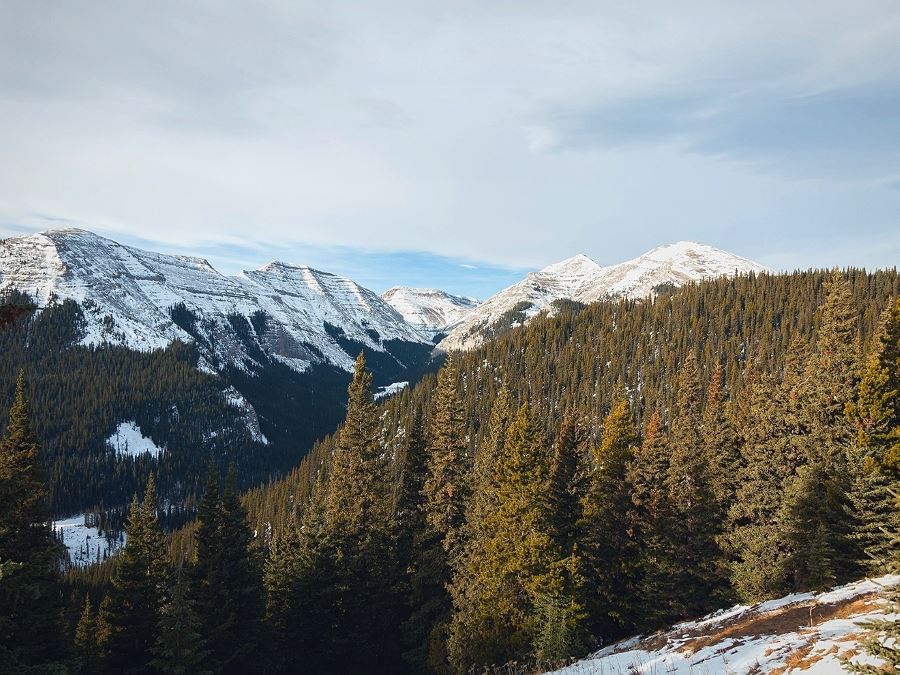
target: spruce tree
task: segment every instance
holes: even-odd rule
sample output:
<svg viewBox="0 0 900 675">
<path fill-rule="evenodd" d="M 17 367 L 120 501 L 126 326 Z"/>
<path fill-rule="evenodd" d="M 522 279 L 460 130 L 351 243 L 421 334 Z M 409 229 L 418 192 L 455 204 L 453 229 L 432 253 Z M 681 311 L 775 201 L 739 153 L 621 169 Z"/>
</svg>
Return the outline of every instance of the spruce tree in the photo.
<svg viewBox="0 0 900 675">
<path fill-rule="evenodd" d="M 857 452 L 851 464 L 852 480 L 848 495 L 850 514 L 853 518 L 854 528 L 851 534 L 859 552 L 857 563 L 868 575 L 878 576 L 885 573 L 900 571 L 900 483 L 870 456 L 863 456 L 862 452 Z"/>
<path fill-rule="evenodd" d="M 549 664 L 579 652 L 583 645 L 585 612 L 579 603 L 581 585 L 577 558 L 563 556 L 552 536 L 546 490 L 549 468 L 545 444 L 526 407 L 522 406 L 507 432 L 502 452 L 494 463 L 494 483 L 496 487 L 496 509 L 483 514 L 485 520 L 472 528 L 482 540 L 469 547 L 451 586 L 454 608 L 447 651 L 455 671 L 461 673 L 513 660 Z"/>
<path fill-rule="evenodd" d="M 900 589 L 895 587 L 887 591 L 887 606 L 884 611 L 892 616 L 882 619 L 869 620 L 860 624 L 865 630 L 865 638 L 862 642 L 862 646 L 867 655 L 876 659 L 879 663 L 855 663 L 845 659 L 841 659 L 843 665 L 846 670 L 859 675 L 881 675 L 892 672 L 900 671 Z"/>
<path fill-rule="evenodd" d="M 468 472 L 469 464 L 467 456 L 468 445 L 465 434 L 466 422 L 456 388 L 457 369 L 452 355 L 440 371 L 434 399 L 427 445 L 427 474 L 423 488 L 426 525 L 437 535 L 449 561 L 453 561 L 458 556 L 461 539 L 460 531 L 464 520 L 464 514 L 471 488 Z"/>
<path fill-rule="evenodd" d="M 634 428 L 630 406 L 623 396 L 615 403 L 604 421 L 601 446 L 594 453 L 589 487 L 581 503 L 581 518 L 578 524 L 580 549 L 586 584 L 585 589 L 593 634 L 605 641 L 622 634 L 632 627 L 632 584 L 635 566 L 636 548 L 627 528 L 627 516 L 631 502 L 626 477 L 626 469 L 640 440 Z"/>
<path fill-rule="evenodd" d="M 667 497 L 666 480 L 669 459 L 668 440 L 661 415 L 656 410 L 649 418 L 641 444 L 627 468 L 626 475 L 631 501 L 627 517 L 629 536 L 637 543 L 638 549 L 635 570 L 634 592 L 638 601 L 633 610 L 635 628 L 643 631 L 652 630 L 668 624 L 679 615 L 681 609 L 677 599 L 680 590 L 675 585 L 677 563 L 674 558 L 672 514 Z"/>
<path fill-rule="evenodd" d="M 86 595 L 82 612 L 77 623 L 74 638 L 75 653 L 79 660 L 81 672 L 87 674 L 96 672 L 98 667 L 98 651 L 97 618 L 92 608 L 90 596 Z"/>
<path fill-rule="evenodd" d="M 48 668 L 63 659 L 65 652 L 61 619 L 62 603 L 58 572 L 63 553 L 50 528 L 45 478 L 43 474 L 39 443 L 32 427 L 31 407 L 27 398 L 24 373 L 20 370 L 15 387 L 15 395 L 4 436 L 0 442 L 0 564 L 4 565 L 0 586 L 0 665 L 13 670 L 31 667 Z"/>
<path fill-rule="evenodd" d="M 859 385 L 856 399 L 847 406 L 847 415 L 856 432 L 856 443 L 884 469 L 900 479 L 900 297 L 891 300 L 882 314 L 870 356 L 866 363 Z"/>
<path fill-rule="evenodd" d="M 402 607 L 396 593 L 400 580 L 395 547 L 395 523 L 385 455 L 381 437 L 381 427 L 371 391 L 372 375 L 366 370 L 364 354 L 359 355 L 348 393 L 346 420 L 338 433 L 325 497 L 323 533 L 335 565 L 337 596 L 333 626 L 327 637 L 328 648 L 345 660 L 344 668 L 364 668 L 370 671 L 379 671 L 395 667 L 401 642 L 397 638 Z"/>
<path fill-rule="evenodd" d="M 549 502 L 549 516 L 554 538 L 561 550 L 567 554 L 573 552 L 576 545 L 577 523 L 580 518 L 580 507 L 583 496 L 580 484 L 580 474 L 583 470 L 581 459 L 581 446 L 583 442 L 583 434 L 578 426 L 574 411 L 569 411 L 564 416 L 554 444 L 547 490 Z"/>
<path fill-rule="evenodd" d="M 166 575 L 164 542 L 159 528 L 154 480 L 152 473 L 148 480 L 143 501 L 139 503 L 136 494 L 130 508 L 126 529 L 126 544 L 120 555 L 113 576 L 109 603 L 104 611 L 104 621 L 108 626 L 108 634 L 100 646 L 107 672 L 128 673 L 148 673 L 153 671 L 152 662 L 159 635 L 159 619 Z"/>
<path fill-rule="evenodd" d="M 729 510 L 726 540 L 730 559 L 732 587 L 743 600 L 751 602 L 783 595 L 792 587 L 786 574 L 786 560 L 790 553 L 784 538 L 779 517 L 782 507 L 782 498 L 805 459 L 801 447 L 806 431 L 801 412 L 803 397 L 799 394 L 804 380 L 809 349 L 802 335 L 792 341 L 781 381 L 753 366 L 743 391 L 744 407 L 741 413 L 739 432 L 742 438 L 742 464 L 734 502 Z"/>
<path fill-rule="evenodd" d="M 847 406 L 847 417 L 856 429 L 856 439 L 849 466 L 852 481 L 849 490 L 849 509 L 854 526 L 851 536 L 857 544 L 858 562 L 869 574 L 877 574 L 900 569 L 900 468 L 896 460 L 900 457 L 900 299 L 893 299 L 883 312 L 872 350 L 859 384 L 856 400 Z"/>
<path fill-rule="evenodd" d="M 206 668 L 208 653 L 204 647 L 205 643 L 201 632 L 203 628 L 190 593 L 187 578 L 180 568 L 175 576 L 167 599 L 161 607 L 159 621 L 157 642 L 154 650 L 155 658 L 151 665 L 158 671 L 168 675 L 207 675 L 212 672 Z"/>
<path fill-rule="evenodd" d="M 348 657 L 339 650 L 345 646 L 337 640 L 334 632 L 340 620 L 341 603 L 346 602 L 344 580 L 338 577 L 337 562 L 325 528 L 324 516 L 325 486 L 320 473 L 316 479 L 308 502 L 303 507 L 299 522 L 291 520 L 275 536 L 265 570 L 266 602 L 266 624 L 270 632 L 272 652 L 268 660 L 275 669 L 286 672 L 340 672 Z"/>
<path fill-rule="evenodd" d="M 227 477 L 221 501 L 219 533 L 220 569 L 213 579 L 220 585 L 218 616 L 208 646 L 212 653 L 212 661 L 217 672 L 238 674 L 258 671 L 262 668 L 259 657 L 261 623 L 264 611 L 264 597 L 260 564 L 253 546 L 253 535 L 236 484 L 236 471 L 232 467 Z"/>
<path fill-rule="evenodd" d="M 451 578 L 451 570 L 461 555 L 465 511 L 471 490 L 465 418 L 456 388 L 457 371 L 452 354 L 438 374 L 438 381 L 432 405 L 431 420 L 426 446 L 427 470 L 422 490 L 425 529 L 417 542 L 418 558 L 413 583 L 422 601 L 414 616 L 419 636 L 419 667 L 435 672 L 444 672 L 447 668 L 444 646 L 450 611 L 450 598 L 445 589 Z"/>
<path fill-rule="evenodd" d="M 818 586 L 813 579 L 822 578 L 842 582 L 858 576 L 860 554 L 852 535 L 853 528 L 848 493 L 851 481 L 849 462 L 853 441 L 852 428 L 845 411 L 852 403 L 857 383 L 858 349 L 858 316 L 854 306 L 849 282 L 836 271 L 825 285 L 826 298 L 817 311 L 815 348 L 800 392 L 803 418 L 807 426 L 807 433 L 802 439 L 807 461 L 819 484 L 806 476 L 799 476 L 790 490 L 793 499 L 803 502 L 818 502 L 821 506 L 814 512 L 805 511 L 806 515 L 817 517 L 815 523 L 785 521 L 792 550 L 791 561 L 802 561 L 809 551 L 819 550 L 828 555 L 828 561 L 821 560 L 814 564 L 823 571 L 811 577 L 801 568 L 787 569 L 788 575 L 794 579 L 794 591 Z M 797 492 L 805 488 L 812 492 L 805 496 Z M 818 541 L 821 536 L 826 537 L 826 542 Z"/>
<path fill-rule="evenodd" d="M 708 474 L 707 481 L 711 488 L 715 502 L 715 512 L 711 519 L 718 523 L 724 523 L 729 508 L 733 501 L 738 482 L 737 478 L 741 463 L 739 438 L 734 426 L 723 386 L 724 374 L 721 364 L 717 363 L 711 374 L 702 417 L 702 431 L 703 461 Z"/>
<path fill-rule="evenodd" d="M 417 408 L 406 432 L 397 509 L 399 558 L 407 579 L 405 585 L 407 612 L 402 628 L 405 651 L 403 656 L 414 672 L 441 671 L 444 662 L 445 624 L 448 607 L 446 584 L 448 580 L 448 568 L 440 534 L 427 524 L 426 517 L 424 488 L 428 477 L 427 441 L 421 409 Z"/>
<path fill-rule="evenodd" d="M 695 358 L 690 354 L 680 370 L 676 384 L 677 396 L 671 424 L 670 453 L 666 482 L 667 497 L 672 513 L 672 552 L 674 565 L 675 585 L 679 590 L 680 615 L 684 617 L 697 616 L 713 608 L 726 587 L 724 558 L 717 541 L 720 525 L 716 522 L 717 504 L 706 461 L 702 432 L 701 389 Z"/>
</svg>

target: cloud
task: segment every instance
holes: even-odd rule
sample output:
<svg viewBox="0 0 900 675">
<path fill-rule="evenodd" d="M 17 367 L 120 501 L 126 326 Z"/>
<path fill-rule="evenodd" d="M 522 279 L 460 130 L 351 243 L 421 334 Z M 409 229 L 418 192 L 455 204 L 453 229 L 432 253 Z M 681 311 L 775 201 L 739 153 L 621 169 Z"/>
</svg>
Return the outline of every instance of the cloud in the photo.
<svg viewBox="0 0 900 675">
<path fill-rule="evenodd" d="M 160 3 L 50 2 L 0 3 L 0 219 L 6 232 L 48 227 L 32 214 L 44 214 L 117 236 L 148 239 L 165 246 L 204 249 L 220 241 L 248 250 L 344 247 L 382 252 L 427 251 L 449 260 L 485 260 L 499 268 L 536 268 L 582 251 L 603 262 L 620 261 L 664 241 L 698 238 L 751 257 L 801 252 L 811 236 L 877 237 L 895 229 L 900 194 L 884 176 L 899 176 L 900 8 L 893 0 L 730 3 L 698 0 L 681 3 L 482 3 L 374 2 L 354 5 L 352 11 L 326 3 L 164 1 Z M 869 265 L 886 264 L 877 250 L 863 259 Z"/>
</svg>

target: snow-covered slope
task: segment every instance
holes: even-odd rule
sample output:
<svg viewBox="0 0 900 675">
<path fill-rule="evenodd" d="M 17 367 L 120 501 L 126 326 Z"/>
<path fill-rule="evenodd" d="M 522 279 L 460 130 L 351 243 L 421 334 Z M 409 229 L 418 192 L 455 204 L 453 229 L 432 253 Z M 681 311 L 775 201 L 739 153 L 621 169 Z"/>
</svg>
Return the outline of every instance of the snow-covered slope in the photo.
<svg viewBox="0 0 900 675">
<path fill-rule="evenodd" d="M 380 296 L 405 318 L 407 322 L 431 336 L 447 331 L 464 319 L 480 303 L 476 299 L 452 295 L 440 290 L 394 286 Z"/>
<path fill-rule="evenodd" d="M 527 275 L 525 279 L 497 293 L 467 315 L 439 344 L 440 349 L 448 351 L 474 348 L 499 331 L 527 321 L 542 311 L 550 309 L 556 300 L 571 300 L 587 303 L 606 298 L 640 298 L 652 295 L 656 289 L 668 285 L 677 287 L 689 282 L 721 276 L 764 271 L 764 267 L 749 260 L 707 245 L 690 242 L 680 242 L 656 248 L 630 261 L 603 268 L 585 255 L 578 255 Z"/>
<path fill-rule="evenodd" d="M 696 621 L 679 624 L 666 631 L 612 645 L 556 673 L 560 675 L 604 675 L 614 673 L 670 673 L 674 674 L 731 673 L 736 675 L 755 673 L 844 673 L 839 658 L 849 658 L 855 663 L 876 663 L 873 659 L 860 651 L 860 622 L 885 617 L 888 609 L 881 597 L 885 589 L 900 583 L 900 576 L 889 576 L 878 579 L 855 582 L 821 594 L 798 594 L 750 606 L 739 606 L 713 614 Z"/>
<path fill-rule="evenodd" d="M 13 287 L 33 295 L 42 306 L 54 298 L 75 300 L 83 304 L 86 322 L 83 344 L 117 343 L 141 350 L 163 347 L 175 340 L 194 341 L 207 350 L 204 356 L 213 367 L 233 366 L 246 367 L 254 362 L 247 340 L 255 340 L 267 355 L 301 372 L 314 363 L 328 362 L 346 370 L 352 369 L 354 357 L 340 343 L 349 341 L 382 352 L 388 340 L 424 343 L 429 341 L 376 294 L 348 279 L 307 267 L 275 262 L 235 276 L 222 275 L 203 259 L 159 254 L 123 245 L 83 230 L 63 229 L 0 241 L 0 290 Z M 177 324 L 172 317 L 172 307 L 183 304 L 188 311 Z"/>
</svg>

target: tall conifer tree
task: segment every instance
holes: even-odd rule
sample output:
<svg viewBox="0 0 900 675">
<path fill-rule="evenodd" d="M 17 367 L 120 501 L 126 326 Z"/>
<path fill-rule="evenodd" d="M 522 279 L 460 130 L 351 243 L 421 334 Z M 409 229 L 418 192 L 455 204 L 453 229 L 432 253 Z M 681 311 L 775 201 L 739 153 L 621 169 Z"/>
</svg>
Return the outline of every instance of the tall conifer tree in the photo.
<svg viewBox="0 0 900 675">
<path fill-rule="evenodd" d="M 20 370 L 15 387 L 15 395 L 4 437 L 0 443 L 0 564 L 4 565 L 0 588 L 0 666 L 14 672 L 16 668 L 47 667 L 65 657 L 61 621 L 62 599 L 60 594 L 58 568 L 63 554 L 50 529 L 45 479 L 41 468 L 40 447 L 32 425 L 31 407 L 27 398 L 24 373 Z"/>
<path fill-rule="evenodd" d="M 149 673 L 153 671 L 152 663 L 159 634 L 158 626 L 166 575 L 164 542 L 159 527 L 154 479 L 152 473 L 148 479 L 143 502 L 139 502 L 135 494 L 130 508 L 126 530 L 126 543 L 114 572 L 110 600 L 104 611 L 104 622 L 109 626 L 109 632 L 101 646 L 106 671 L 122 673 Z"/>
<path fill-rule="evenodd" d="M 696 361 L 693 354 L 689 354 L 678 375 L 676 404 L 671 423 L 670 455 L 666 482 L 667 495 L 672 514 L 672 552 L 674 560 L 675 587 L 679 589 L 680 614 L 685 617 L 700 615 L 715 606 L 718 595 L 724 592 L 725 585 L 723 556 L 717 541 L 719 526 L 715 520 L 717 504 L 704 451 L 701 408 L 701 389 Z"/>
<path fill-rule="evenodd" d="M 592 630 L 596 636 L 606 641 L 623 633 L 632 626 L 632 584 L 635 566 L 636 548 L 626 525 L 627 515 L 631 503 L 626 476 L 626 470 L 639 440 L 633 424 L 631 409 L 623 396 L 614 403 L 604 422 L 601 446 L 594 453 L 589 487 L 581 503 L 580 544 Z"/>
</svg>

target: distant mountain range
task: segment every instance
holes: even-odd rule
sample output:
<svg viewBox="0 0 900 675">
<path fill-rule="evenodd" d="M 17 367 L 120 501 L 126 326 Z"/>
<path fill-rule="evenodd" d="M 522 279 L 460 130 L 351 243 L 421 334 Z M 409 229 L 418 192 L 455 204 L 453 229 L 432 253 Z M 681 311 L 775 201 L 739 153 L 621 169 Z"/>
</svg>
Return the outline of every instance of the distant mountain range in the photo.
<svg viewBox="0 0 900 675">
<path fill-rule="evenodd" d="M 586 304 L 604 299 L 649 297 L 655 293 L 707 278 L 766 271 L 764 266 L 726 251 L 694 242 L 678 242 L 658 247 L 632 260 L 606 267 L 581 254 L 529 274 L 521 281 L 497 293 L 464 317 L 439 344 L 439 348 L 446 351 L 471 349 L 498 333 L 526 322 L 542 311 L 551 309 L 555 301 L 568 300 Z"/>
<path fill-rule="evenodd" d="M 470 349 L 502 331 L 524 323 L 562 299 L 586 304 L 605 298 L 638 298 L 705 278 L 764 271 L 765 267 L 729 252 L 698 243 L 684 242 L 661 246 L 627 262 L 605 267 L 580 254 L 535 272 L 483 302 L 438 290 L 395 286 L 380 296 L 347 278 L 301 265 L 276 262 L 232 276 L 221 274 L 202 258 L 159 254 L 123 245 L 84 230 L 62 229 L 0 241 L 0 290 L 14 288 L 28 293 L 42 306 L 52 299 L 73 299 L 82 305 L 85 316 L 83 344 L 117 343 L 141 351 L 165 346 L 178 339 L 199 344 L 205 365 L 215 372 L 229 366 L 249 370 L 258 358 L 255 346 L 270 358 L 301 372 L 322 362 L 350 371 L 356 354 L 364 349 L 382 353 L 402 370 L 405 344 L 431 345 L 437 337 L 439 351 Z"/>
<path fill-rule="evenodd" d="M 404 317 L 407 322 L 433 337 L 446 333 L 462 321 L 473 310 L 479 306 L 479 301 L 473 298 L 456 296 L 441 290 L 394 286 L 380 296 Z"/>
<path fill-rule="evenodd" d="M 235 275 L 223 275 L 202 258 L 166 255 L 126 246 L 84 230 L 64 229 L 0 240 L 0 294 L 14 290 L 29 294 L 39 308 L 31 329 L 0 333 L 9 352 L 7 377 L 24 365 L 37 380 L 52 381 L 46 353 L 66 353 L 67 367 L 90 399 L 66 411 L 44 438 L 49 452 L 79 487 L 55 498 L 60 509 L 82 508 L 111 497 L 111 490 L 129 494 L 157 464 L 188 494 L 210 452 L 236 459 L 249 485 L 295 465 L 316 439 L 334 431 L 343 416 L 347 386 L 356 356 L 363 351 L 381 397 L 398 393 L 438 366 L 443 351 L 472 348 L 527 321 L 560 301 L 587 303 L 604 298 L 643 297 L 708 277 L 759 271 L 765 268 L 737 256 L 700 244 L 682 243 L 661 247 L 626 263 L 604 268 L 582 254 L 535 272 L 482 303 L 439 290 L 396 287 L 380 295 L 346 278 L 302 265 L 275 262 Z M 149 446 L 168 449 L 135 457 L 111 451 L 109 442 L 124 425 Z M 177 369 L 180 362 L 201 378 L 190 385 Z M 63 432 L 78 426 L 77 444 Z M 183 412 L 191 409 L 203 410 L 196 418 Z M 108 401 L 103 392 L 122 392 Z M 193 347 L 174 347 L 176 341 Z"/>
</svg>

